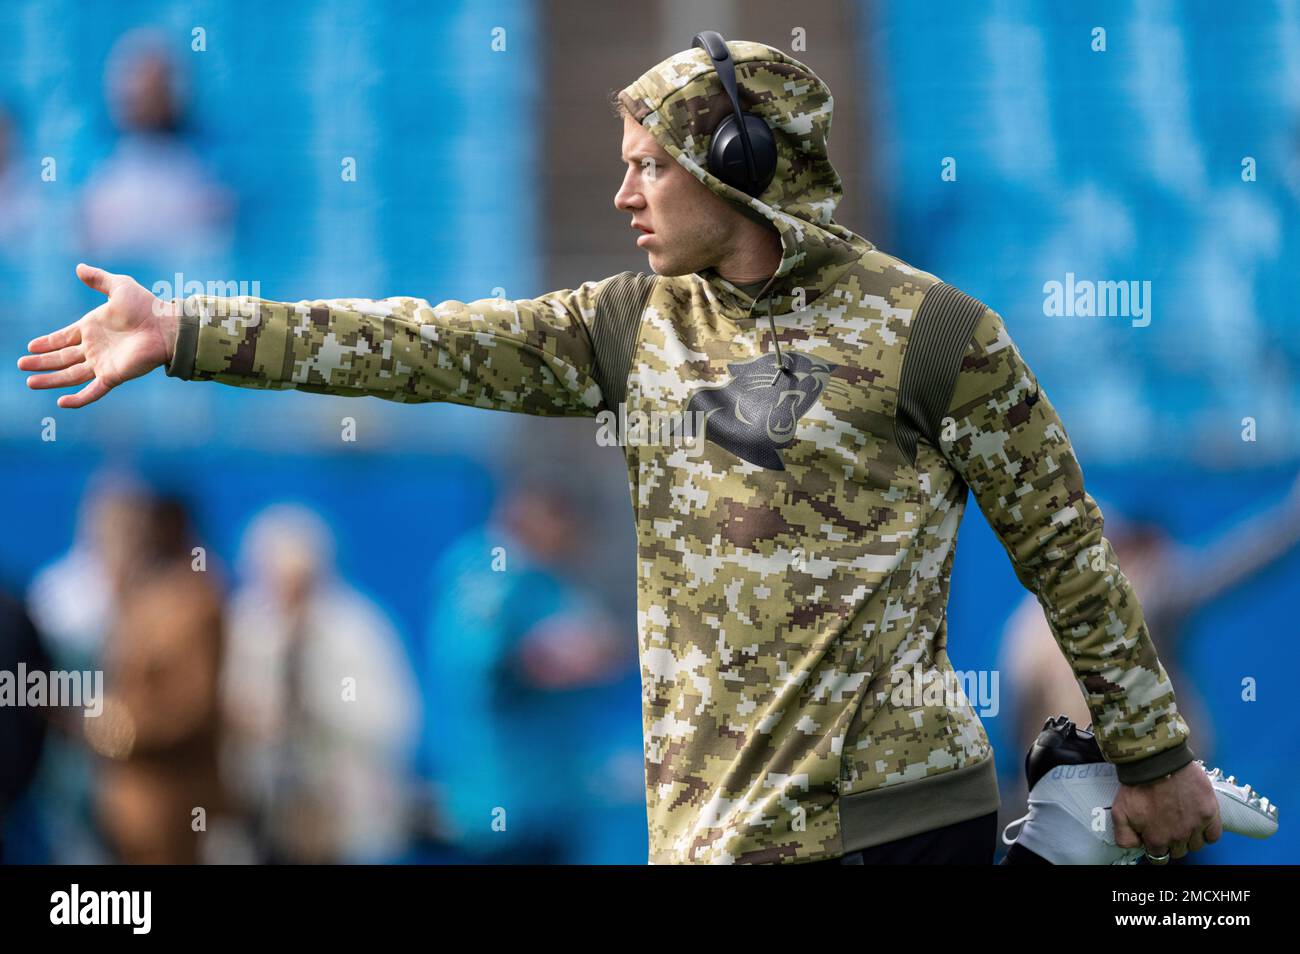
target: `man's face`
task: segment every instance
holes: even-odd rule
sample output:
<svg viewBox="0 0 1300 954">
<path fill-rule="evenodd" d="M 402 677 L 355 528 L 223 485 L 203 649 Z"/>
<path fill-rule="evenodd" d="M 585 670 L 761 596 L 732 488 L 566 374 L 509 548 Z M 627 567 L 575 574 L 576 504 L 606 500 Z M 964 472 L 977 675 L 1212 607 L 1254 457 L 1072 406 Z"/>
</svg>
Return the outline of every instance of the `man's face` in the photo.
<svg viewBox="0 0 1300 954">
<path fill-rule="evenodd" d="M 633 227 L 638 229 L 637 245 L 648 252 L 650 268 L 658 275 L 673 276 L 689 274 L 719 263 L 728 251 L 736 220 L 742 215 L 731 208 L 670 156 L 641 124 L 625 114 L 621 156 L 627 170 L 614 200 L 617 209 L 631 214 Z"/>
</svg>

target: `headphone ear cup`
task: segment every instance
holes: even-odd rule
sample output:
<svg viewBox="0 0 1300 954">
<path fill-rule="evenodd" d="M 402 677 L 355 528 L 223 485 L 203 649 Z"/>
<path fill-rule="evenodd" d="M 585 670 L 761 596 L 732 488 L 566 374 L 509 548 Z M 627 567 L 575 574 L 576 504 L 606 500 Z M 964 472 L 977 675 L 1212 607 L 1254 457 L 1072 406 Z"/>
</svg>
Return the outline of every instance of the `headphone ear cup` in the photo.
<svg viewBox="0 0 1300 954">
<path fill-rule="evenodd" d="M 774 136 L 765 121 L 751 113 L 743 113 L 754 158 L 756 178 L 751 182 L 748 172 L 743 144 L 735 115 L 729 115 L 719 124 L 713 135 L 708 156 L 709 171 L 723 182 L 753 197 L 758 197 L 767 187 L 774 177 L 776 169 L 776 150 Z"/>
</svg>

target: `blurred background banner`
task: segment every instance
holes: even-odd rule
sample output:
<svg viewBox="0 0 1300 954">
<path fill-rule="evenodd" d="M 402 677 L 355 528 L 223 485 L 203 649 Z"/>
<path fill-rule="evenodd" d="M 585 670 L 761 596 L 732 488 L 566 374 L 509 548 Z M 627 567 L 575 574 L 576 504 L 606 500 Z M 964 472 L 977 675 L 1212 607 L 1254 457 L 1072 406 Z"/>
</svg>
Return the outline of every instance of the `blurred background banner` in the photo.
<svg viewBox="0 0 1300 954">
<path fill-rule="evenodd" d="M 1284 674 L 1300 668 L 1292 607 L 1300 586 L 1300 333 L 1294 319 L 1300 247 L 1300 3 L 812 2 L 366 2 L 304 4 L 0 0 L 0 346 L 1 666 L 104 672 L 103 716 L 0 710 L 0 843 L 5 861 L 439 861 L 646 862 L 631 510 L 622 455 L 596 443 L 594 421 L 526 418 L 474 409 L 179 384 L 157 372 L 84 411 L 63 411 L 13 366 L 29 340 L 99 304 L 73 272 L 79 260 L 131 275 L 163 298 L 205 291 L 286 300 L 339 297 L 526 298 L 647 265 L 612 202 L 623 172 L 607 96 L 708 28 L 780 47 L 823 77 L 836 95 L 831 151 L 846 191 L 835 221 L 996 307 L 1063 419 L 1192 728 L 1192 749 L 1288 808 L 1300 802 L 1299 721 Z M 978 509 L 971 506 L 954 566 L 950 627 L 953 667 L 997 675 L 995 704 L 978 709 L 995 746 L 1007 819 L 1022 814 L 1024 747 L 1047 716 L 1082 705 L 1037 604 L 1021 587 Z M 1296 863 L 1300 836 L 1286 824 L 1266 843 L 1227 836 L 1187 863 Z M 160 825 L 176 805 L 205 807 L 198 830 Z"/>
</svg>

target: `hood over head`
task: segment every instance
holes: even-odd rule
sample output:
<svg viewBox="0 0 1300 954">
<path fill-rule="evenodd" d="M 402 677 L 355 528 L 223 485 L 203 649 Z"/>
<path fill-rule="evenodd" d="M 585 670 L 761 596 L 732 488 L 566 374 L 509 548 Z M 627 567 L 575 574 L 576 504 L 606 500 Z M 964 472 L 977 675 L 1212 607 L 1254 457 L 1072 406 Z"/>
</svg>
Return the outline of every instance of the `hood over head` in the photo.
<svg viewBox="0 0 1300 954">
<path fill-rule="evenodd" d="M 842 196 L 842 183 L 826 152 L 834 102 L 829 89 L 808 67 L 777 49 L 757 42 L 733 41 L 726 43 L 735 64 L 738 95 L 742 109 L 763 118 L 773 131 L 777 149 L 777 167 L 773 180 L 757 199 L 723 183 L 706 169 L 712 131 L 734 111 L 707 51 L 696 47 L 675 54 L 643 74 L 617 96 L 632 117 L 645 127 L 673 158 L 716 194 L 753 218 L 760 217 L 779 231 L 783 251 L 781 263 L 764 293 L 769 311 L 790 312 L 815 301 L 841 271 L 860 258 L 872 244 L 833 221 L 833 213 Z M 711 283 L 726 282 L 710 267 L 699 274 Z M 794 298 L 796 288 L 803 288 L 802 301 Z"/>
</svg>

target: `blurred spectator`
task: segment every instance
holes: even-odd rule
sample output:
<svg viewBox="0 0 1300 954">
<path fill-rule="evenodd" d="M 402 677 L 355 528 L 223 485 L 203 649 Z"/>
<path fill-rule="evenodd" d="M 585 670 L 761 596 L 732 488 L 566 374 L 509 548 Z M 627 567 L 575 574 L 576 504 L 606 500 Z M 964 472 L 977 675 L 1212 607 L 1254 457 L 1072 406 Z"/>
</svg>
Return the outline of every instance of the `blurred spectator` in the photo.
<svg viewBox="0 0 1300 954">
<path fill-rule="evenodd" d="M 584 843 L 607 836 L 593 822 L 614 803 L 633 804 L 637 829 L 645 829 L 639 736 L 622 750 L 609 735 L 623 724 L 610 709 L 614 690 L 635 704 L 640 694 L 624 677 L 637 673 L 634 636 L 624 637 L 591 595 L 565 579 L 559 568 L 571 564 L 593 536 L 569 484 L 526 476 L 500 502 L 493 525 L 466 537 L 435 567 L 434 579 L 440 595 L 426 645 L 428 711 L 424 773 L 433 781 L 441 837 L 455 845 L 466 860 L 488 863 L 575 863 L 583 860 Z"/>
<path fill-rule="evenodd" d="M 84 720 L 85 737 L 102 758 L 95 798 L 97 817 L 115 859 L 126 863 L 191 864 L 201 861 L 201 841 L 209 826 L 227 813 L 218 773 L 220 726 L 218 687 L 222 648 L 222 599 L 205 555 L 192 556 L 193 538 L 186 509 L 177 499 L 155 498 L 131 534 L 135 548 L 117 591 L 119 607 L 104 648 L 104 708 L 101 716 Z"/>
<path fill-rule="evenodd" d="M 227 250 L 232 240 L 233 197 L 207 170 L 194 150 L 180 138 L 185 109 L 176 66 L 161 35 L 144 28 L 125 34 L 115 46 L 107 61 L 106 82 L 110 108 L 122 134 L 112 154 L 88 181 L 84 203 L 84 220 L 88 255 L 137 262 L 168 269 L 183 261 L 202 261 Z"/>
<path fill-rule="evenodd" d="M 140 530 L 147 526 L 151 500 L 148 489 L 137 480 L 124 474 L 108 473 L 92 477 L 81 500 L 75 539 L 70 551 L 37 573 L 27 593 L 29 613 L 45 639 L 52 667 L 64 671 L 99 670 L 105 634 L 118 613 L 117 606 L 128 585 L 135 556 L 140 550 Z M 95 863 L 107 860 L 106 850 L 95 822 L 92 799 L 92 756 L 83 743 L 79 713 L 75 720 L 55 719 L 56 730 L 48 739 L 35 787 L 41 823 L 55 863 Z"/>
<path fill-rule="evenodd" d="M 4 105 L 0 103 L 0 259 L 20 255 L 27 246 L 27 234 L 36 213 L 34 194 L 35 186 L 39 181 L 39 169 L 34 167 L 24 176 L 15 161 L 16 124 L 12 115 Z"/>
<path fill-rule="evenodd" d="M 7 825 L 33 780 L 45 739 L 47 726 L 41 709 L 15 705 L 0 705 L 0 833 L 0 862 L 5 859 Z M 24 691 L 18 680 L 19 666 L 25 666 L 28 672 L 49 670 L 49 661 L 36 630 L 21 603 L 5 592 L 0 591 L 0 673 L 10 673 L 17 691 Z"/>
<path fill-rule="evenodd" d="M 246 532 L 241 553 L 244 585 L 232 602 L 229 655 L 222 694 L 232 732 L 222 765 L 252 821 L 255 852 L 261 861 L 295 863 L 384 862 L 404 851 L 409 825 L 409 791 L 407 771 L 419 719 L 419 699 L 399 637 L 380 609 L 337 577 L 333 565 L 334 543 L 329 529 L 313 512 L 285 503 L 259 513 Z"/>
<path fill-rule="evenodd" d="M 82 668 L 97 661 L 119 597 L 126 590 L 135 571 L 154 504 L 151 489 L 134 477 L 119 473 L 105 473 L 92 477 L 82 499 L 74 543 L 69 552 L 39 572 L 28 590 L 28 603 L 36 624 L 47 637 L 60 668 Z"/>
</svg>

